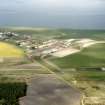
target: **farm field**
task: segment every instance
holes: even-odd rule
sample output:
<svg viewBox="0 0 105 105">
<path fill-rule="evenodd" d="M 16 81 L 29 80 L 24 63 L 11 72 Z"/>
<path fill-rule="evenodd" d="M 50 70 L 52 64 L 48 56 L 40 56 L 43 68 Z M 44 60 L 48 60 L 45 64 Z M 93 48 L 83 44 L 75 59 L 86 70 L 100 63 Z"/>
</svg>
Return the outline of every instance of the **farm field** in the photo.
<svg viewBox="0 0 105 105">
<path fill-rule="evenodd" d="M 25 95 L 26 93 L 27 84 L 29 80 L 33 78 L 37 75 L 45 74 L 49 74 L 49 72 L 44 68 L 36 62 L 33 63 L 27 60 L 29 59 L 25 58 L 25 52 L 20 48 L 19 48 L 13 44 L 11 44 L 4 42 L 1 41 L 0 44 L 0 105 L 19 105 L 18 101 L 18 97 L 19 98 Z"/>
<path fill-rule="evenodd" d="M 35 68 L 35 66 L 29 69 L 23 68 L 25 69 L 13 68 L 10 67 L 6 68 L 7 67 L 0 69 L 0 105 L 19 105 L 19 101 L 18 101 L 20 97 L 22 97 L 26 95 L 26 92 L 27 86 L 32 78 L 35 78 L 38 74 L 39 76 L 45 74 L 47 74 L 45 75 L 50 74 L 49 71 L 48 71 L 44 68 L 37 64 Z"/>
<path fill-rule="evenodd" d="M 105 72 L 101 70 L 99 69 L 101 68 L 88 68 L 90 69 L 82 68 L 69 68 L 67 69 L 63 68 L 59 69 L 61 68 L 56 68 L 56 66 L 51 65 L 47 63 L 45 63 L 42 61 L 40 61 L 42 65 L 43 64 L 44 65 L 55 73 L 55 74 L 63 79 L 68 82 L 71 86 L 79 88 L 81 91 L 82 92 L 86 95 L 84 96 L 91 97 L 105 97 Z"/>
<path fill-rule="evenodd" d="M 92 70 L 87 71 L 89 70 L 85 71 L 80 70 L 74 71 L 70 70 L 65 72 L 62 74 L 60 74 L 62 77 L 70 83 L 77 87 L 82 91 L 83 91 L 86 96 L 89 97 L 105 97 L 105 77 L 104 79 L 105 75 L 105 72 L 94 70 L 90 69 Z"/>
<path fill-rule="evenodd" d="M 14 45 L 8 43 L 2 42 L 0 42 L 0 57 L 15 57 L 19 58 L 17 57 L 21 58 L 19 57 L 24 57 L 24 52 L 20 49 Z"/>
<path fill-rule="evenodd" d="M 93 45 L 89 47 L 82 50 L 82 51 L 75 54 L 70 55 L 65 57 L 59 58 L 51 58 L 50 61 L 54 63 L 56 65 L 61 68 L 73 68 L 88 67 L 104 67 L 105 65 L 105 55 L 104 57 L 105 51 L 105 44 L 97 44 Z"/>
</svg>

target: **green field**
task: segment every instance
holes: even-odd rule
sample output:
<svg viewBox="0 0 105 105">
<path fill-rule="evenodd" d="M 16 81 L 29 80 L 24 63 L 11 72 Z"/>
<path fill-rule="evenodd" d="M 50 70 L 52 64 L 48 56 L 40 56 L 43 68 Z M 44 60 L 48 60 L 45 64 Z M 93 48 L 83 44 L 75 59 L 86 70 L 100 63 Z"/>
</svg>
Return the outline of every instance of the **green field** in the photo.
<svg viewBox="0 0 105 105">
<path fill-rule="evenodd" d="M 84 92 L 85 95 L 89 97 L 105 97 L 105 72 L 99 71 L 92 71 L 94 70 L 86 71 L 73 71 L 69 70 L 69 72 L 64 72 L 66 73 L 61 74 L 62 77 L 71 84 L 72 84 L 77 87 L 83 92 Z"/>
<path fill-rule="evenodd" d="M 71 55 L 61 58 L 56 58 L 50 59 L 51 61 L 52 62 L 57 65 L 61 68 L 72 68 L 87 67 L 101 67 L 105 66 L 105 44 L 97 44 L 95 45 L 94 45 L 88 48 L 86 48 L 80 52 L 76 54 Z"/>
</svg>

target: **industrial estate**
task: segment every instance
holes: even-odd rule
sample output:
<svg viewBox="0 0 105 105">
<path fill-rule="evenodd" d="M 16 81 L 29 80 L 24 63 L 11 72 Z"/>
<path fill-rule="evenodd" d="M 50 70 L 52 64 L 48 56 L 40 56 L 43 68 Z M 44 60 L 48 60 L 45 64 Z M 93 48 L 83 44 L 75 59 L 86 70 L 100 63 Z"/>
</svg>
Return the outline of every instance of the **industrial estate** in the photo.
<svg viewBox="0 0 105 105">
<path fill-rule="evenodd" d="M 60 29 L 55 29 L 33 28 L 1 28 L 0 31 L 0 94 L 0 105 L 105 105 L 105 36 L 105 30 L 82 30 Z"/>
</svg>

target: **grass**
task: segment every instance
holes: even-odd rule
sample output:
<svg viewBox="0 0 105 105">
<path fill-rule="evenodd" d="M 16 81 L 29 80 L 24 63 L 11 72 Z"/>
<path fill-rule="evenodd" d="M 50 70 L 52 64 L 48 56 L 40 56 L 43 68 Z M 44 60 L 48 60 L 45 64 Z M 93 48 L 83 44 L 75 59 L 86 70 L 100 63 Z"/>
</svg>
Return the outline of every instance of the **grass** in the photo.
<svg viewBox="0 0 105 105">
<path fill-rule="evenodd" d="M 68 70 L 70 71 L 64 71 L 64 73 L 59 75 L 63 76 L 67 81 L 71 81 L 76 79 L 78 81 L 105 81 L 105 72 L 91 69 L 92 70 L 80 70 L 74 71 Z"/>
<path fill-rule="evenodd" d="M 71 55 L 61 58 L 57 58 L 51 59 L 52 62 L 57 65 L 61 68 L 70 68 L 74 67 L 72 68 L 87 67 L 101 67 L 105 66 L 105 55 L 104 57 L 105 53 L 105 45 L 103 44 L 98 44 L 94 45 L 90 47 L 86 48 L 82 51 L 76 54 Z"/>
<path fill-rule="evenodd" d="M 105 81 L 105 72 L 99 71 L 91 71 L 93 70 L 89 71 L 88 70 L 86 71 L 79 71 L 77 75 L 76 76 L 77 80 L 87 80 L 85 81 L 89 80 L 93 80 L 98 81 L 96 80 L 101 81 Z"/>
<path fill-rule="evenodd" d="M 88 71 L 70 71 L 69 69 L 69 72 L 65 72 L 62 74 L 61 75 L 66 81 L 70 82 L 70 84 L 74 85 L 74 86 L 79 88 L 82 92 L 84 92 L 85 95 L 89 97 L 105 97 L 105 72 L 99 71 L 95 70 L 97 71 L 88 70 L 90 71 L 86 70 Z"/>
<path fill-rule="evenodd" d="M 15 46 L 14 45 L 3 42 L 0 42 L 0 57 L 23 57 L 24 56 L 24 52 L 22 50 Z"/>
</svg>

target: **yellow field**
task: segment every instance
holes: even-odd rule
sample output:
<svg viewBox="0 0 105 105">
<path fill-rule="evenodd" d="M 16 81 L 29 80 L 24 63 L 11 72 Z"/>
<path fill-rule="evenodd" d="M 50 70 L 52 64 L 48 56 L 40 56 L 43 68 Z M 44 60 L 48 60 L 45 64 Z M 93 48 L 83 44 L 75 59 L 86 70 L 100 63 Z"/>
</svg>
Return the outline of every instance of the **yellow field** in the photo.
<svg viewBox="0 0 105 105">
<path fill-rule="evenodd" d="M 0 42 L 0 57 L 23 57 L 24 53 L 23 51 L 15 46 L 4 42 Z"/>
</svg>

